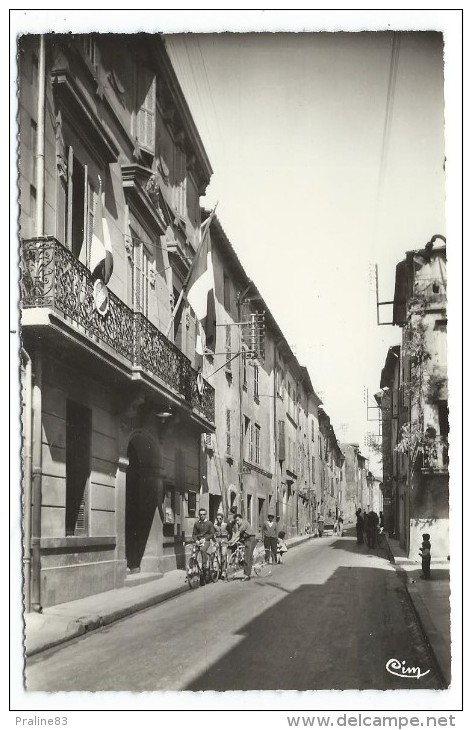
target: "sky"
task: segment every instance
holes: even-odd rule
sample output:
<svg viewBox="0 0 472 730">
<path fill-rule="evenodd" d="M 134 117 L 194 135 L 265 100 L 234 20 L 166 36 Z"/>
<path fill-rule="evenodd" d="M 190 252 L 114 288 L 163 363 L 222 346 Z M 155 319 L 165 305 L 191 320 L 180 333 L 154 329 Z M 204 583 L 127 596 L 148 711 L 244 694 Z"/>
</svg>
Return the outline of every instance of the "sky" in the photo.
<svg viewBox="0 0 472 730">
<path fill-rule="evenodd" d="M 367 421 L 366 389 L 372 406 L 389 345 L 399 343 L 402 332 L 395 326 L 377 326 L 374 268 L 378 264 L 380 301 L 392 300 L 396 265 L 409 249 L 422 247 L 435 234 L 446 234 L 445 217 L 443 37 L 440 33 L 400 33 L 393 49 L 393 33 L 367 32 L 359 33 L 327 33 L 175 34 L 166 37 L 166 45 L 215 172 L 202 202 L 210 208 L 218 201 L 217 213 L 249 276 L 255 281 L 299 359 L 308 368 L 316 391 L 320 394 L 340 440 L 363 444 L 366 432 L 378 432 L 378 423 Z M 387 322 L 392 310 L 387 306 L 380 315 Z"/>
</svg>

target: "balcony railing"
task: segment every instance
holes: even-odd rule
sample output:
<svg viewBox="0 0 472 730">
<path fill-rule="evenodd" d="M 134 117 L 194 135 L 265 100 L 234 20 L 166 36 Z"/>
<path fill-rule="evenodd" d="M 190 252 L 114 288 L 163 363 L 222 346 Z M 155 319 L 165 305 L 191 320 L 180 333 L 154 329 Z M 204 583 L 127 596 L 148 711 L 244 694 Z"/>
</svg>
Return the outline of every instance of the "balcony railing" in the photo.
<svg viewBox="0 0 472 730">
<path fill-rule="evenodd" d="M 66 248 L 53 237 L 25 240 L 22 247 L 21 273 L 22 308 L 47 307 L 57 311 L 80 328 L 86 335 L 107 345 L 128 361 L 129 365 L 140 368 L 161 381 L 195 410 L 210 422 L 214 422 L 215 403 L 214 390 L 205 380 L 199 390 L 197 375 L 188 358 L 171 342 L 142 314 L 131 310 L 110 290 L 108 312 L 103 317 L 96 309 L 93 296 L 93 281 L 90 271 Z"/>
</svg>

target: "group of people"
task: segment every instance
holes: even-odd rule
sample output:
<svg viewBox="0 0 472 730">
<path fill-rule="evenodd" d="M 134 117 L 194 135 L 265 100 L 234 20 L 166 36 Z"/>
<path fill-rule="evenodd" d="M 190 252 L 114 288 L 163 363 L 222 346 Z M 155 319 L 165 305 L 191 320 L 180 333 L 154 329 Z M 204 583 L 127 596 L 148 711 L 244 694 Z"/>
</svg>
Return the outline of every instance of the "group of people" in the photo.
<svg viewBox="0 0 472 730">
<path fill-rule="evenodd" d="M 384 527 L 384 520 L 382 511 L 379 515 L 373 510 L 371 510 L 367 513 L 359 508 L 356 512 L 356 522 L 357 544 L 362 544 L 366 543 L 369 548 L 374 548 L 377 546 L 379 533 Z"/>
<path fill-rule="evenodd" d="M 235 507 L 231 507 L 228 518 L 225 522 L 223 512 L 218 512 L 214 523 L 207 519 L 207 512 L 204 508 L 200 508 L 198 520 L 194 524 L 192 537 L 195 544 L 199 547 L 202 554 L 204 572 L 208 574 L 209 566 L 209 560 L 208 553 L 211 546 L 216 546 L 221 556 L 222 572 L 222 577 L 225 577 L 228 559 L 228 550 L 232 550 L 240 541 L 244 547 L 244 574 L 243 581 L 250 581 L 253 561 L 253 554 L 256 543 L 256 534 L 254 529 Z M 268 514 L 267 520 L 263 524 L 262 531 L 264 542 L 264 548 L 271 551 L 274 564 L 281 562 L 281 555 L 288 550 L 284 541 L 285 533 L 277 531 L 274 514 Z"/>
</svg>

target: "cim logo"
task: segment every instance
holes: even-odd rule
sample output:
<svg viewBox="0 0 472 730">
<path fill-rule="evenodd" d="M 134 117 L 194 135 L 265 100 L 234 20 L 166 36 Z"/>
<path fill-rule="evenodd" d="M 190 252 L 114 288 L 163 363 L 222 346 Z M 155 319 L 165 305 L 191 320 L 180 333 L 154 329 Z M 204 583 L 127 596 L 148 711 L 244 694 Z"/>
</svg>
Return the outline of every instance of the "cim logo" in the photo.
<svg viewBox="0 0 472 730">
<path fill-rule="evenodd" d="M 386 664 L 386 670 L 393 675 L 402 678 L 414 678 L 419 679 L 429 673 L 429 669 L 422 673 L 420 667 L 412 667 L 406 666 L 406 660 L 401 661 L 391 657 Z"/>
</svg>

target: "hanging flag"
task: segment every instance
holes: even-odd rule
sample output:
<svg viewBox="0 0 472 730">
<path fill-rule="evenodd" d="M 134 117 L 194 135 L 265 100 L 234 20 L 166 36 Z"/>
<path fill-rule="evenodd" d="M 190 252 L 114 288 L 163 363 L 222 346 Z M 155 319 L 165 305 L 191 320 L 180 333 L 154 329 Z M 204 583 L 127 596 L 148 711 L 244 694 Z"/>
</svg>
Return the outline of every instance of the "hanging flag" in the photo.
<svg viewBox="0 0 472 730">
<path fill-rule="evenodd" d="M 104 215 L 102 200 L 101 186 L 100 184 L 95 212 L 92 238 L 90 254 L 90 267 L 94 279 L 101 279 L 106 285 L 111 277 L 113 270 L 113 254 L 110 234 L 107 221 Z"/>
<path fill-rule="evenodd" d="M 216 335 L 216 315 L 214 291 L 214 276 L 211 249 L 211 239 L 209 233 L 210 225 L 214 210 L 205 223 L 201 242 L 192 265 L 187 281 L 184 288 L 187 292 L 187 300 L 195 313 L 199 324 L 197 331 L 196 353 L 203 359 L 204 348 L 214 347 Z"/>
</svg>

